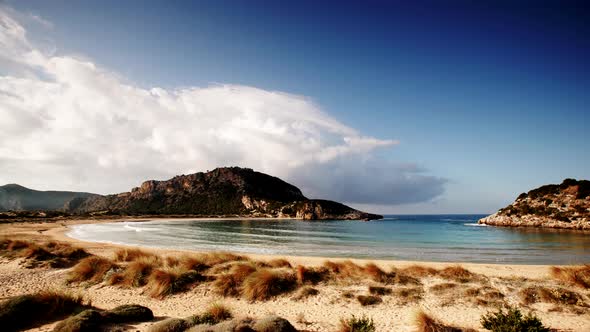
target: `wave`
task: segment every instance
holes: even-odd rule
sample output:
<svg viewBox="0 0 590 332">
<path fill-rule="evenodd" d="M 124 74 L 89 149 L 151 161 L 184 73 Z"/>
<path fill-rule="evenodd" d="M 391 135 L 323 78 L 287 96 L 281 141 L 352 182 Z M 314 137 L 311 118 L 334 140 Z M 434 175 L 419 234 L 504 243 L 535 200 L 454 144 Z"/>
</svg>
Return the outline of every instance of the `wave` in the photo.
<svg viewBox="0 0 590 332">
<path fill-rule="evenodd" d="M 467 226 L 480 227 L 486 227 L 489 226 L 485 224 L 473 223 L 464 223 L 463 225 Z"/>
</svg>

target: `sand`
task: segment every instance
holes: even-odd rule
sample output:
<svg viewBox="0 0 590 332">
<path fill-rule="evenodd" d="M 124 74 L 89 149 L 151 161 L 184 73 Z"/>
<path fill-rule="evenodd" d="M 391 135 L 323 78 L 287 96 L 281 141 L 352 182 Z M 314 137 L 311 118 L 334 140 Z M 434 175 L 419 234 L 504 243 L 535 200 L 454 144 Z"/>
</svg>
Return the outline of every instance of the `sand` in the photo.
<svg viewBox="0 0 590 332">
<path fill-rule="evenodd" d="M 316 286 L 320 295 L 303 300 L 294 300 L 292 295 L 281 296 L 268 301 L 251 303 L 242 299 L 224 298 L 214 294 L 207 284 L 201 284 L 185 293 L 170 296 L 163 300 L 153 299 L 143 294 L 141 288 L 123 288 L 99 284 L 86 288 L 79 286 L 67 286 L 65 282 L 67 269 L 26 269 L 20 266 L 18 261 L 2 260 L 0 264 L 0 299 L 47 289 L 67 289 L 84 294 L 97 307 L 107 309 L 123 304 L 135 303 L 151 308 L 157 317 L 186 317 L 203 311 L 212 303 L 221 303 L 229 307 L 236 316 L 261 317 L 270 314 L 276 314 L 289 320 L 296 328 L 311 331 L 336 331 L 341 318 L 366 315 L 374 319 L 377 331 L 415 331 L 414 316 L 418 310 L 423 310 L 429 314 L 451 324 L 483 331 L 480 324 L 480 316 L 495 308 L 475 304 L 468 297 L 451 294 L 437 294 L 427 291 L 421 300 L 406 303 L 397 296 L 383 296 L 383 303 L 373 306 L 363 307 L 354 298 L 348 299 L 342 296 L 343 291 L 351 291 L 356 294 L 367 294 L 367 282 L 343 286 L 332 284 Z M 523 307 L 514 289 L 520 278 L 528 279 L 527 284 L 541 284 L 554 287 L 561 286 L 559 282 L 549 278 L 549 266 L 539 265 L 508 265 L 461 263 L 464 268 L 487 277 L 490 286 L 496 288 L 506 295 L 506 303 Z M 69 226 L 82 223 L 113 222 L 117 220 L 70 220 L 56 223 L 26 223 L 0 224 L 0 235 L 11 238 L 24 237 L 32 239 L 64 241 L 85 249 L 93 254 L 111 258 L 115 250 L 127 246 L 80 241 L 66 236 Z M 547 326 L 564 331 L 590 331 L 590 316 L 587 311 L 583 314 L 567 311 L 555 312 L 553 304 L 537 303 L 525 308 L 525 312 L 532 310 Z M 393 266 L 400 268 L 416 264 L 437 268 L 458 264 L 452 263 L 371 260 L 386 271 Z M 308 266 L 319 265 L 329 258 L 315 257 L 280 256 L 295 265 L 299 264 Z M 436 284 L 448 282 L 437 277 L 429 277 L 421 280 L 425 290 Z M 177 255 L 185 252 L 178 250 L 145 249 L 163 255 Z M 277 257 L 261 255 L 247 255 L 255 260 L 268 260 Z M 146 331 L 152 322 L 133 326 L 133 330 Z M 590 304 L 589 292 L 581 289 L 576 289 Z M 52 324 L 31 331 L 51 331 Z M 369 260 L 352 259 L 358 264 L 365 265 Z M 482 286 L 468 284 L 463 287 Z M 340 262 L 341 258 L 329 259 Z"/>
</svg>

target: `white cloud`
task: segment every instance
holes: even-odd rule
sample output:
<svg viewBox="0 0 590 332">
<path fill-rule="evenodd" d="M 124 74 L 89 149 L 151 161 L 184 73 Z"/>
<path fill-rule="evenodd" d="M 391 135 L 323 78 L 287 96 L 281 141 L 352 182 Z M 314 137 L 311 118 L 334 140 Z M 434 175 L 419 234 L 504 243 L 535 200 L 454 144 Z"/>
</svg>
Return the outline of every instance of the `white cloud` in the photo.
<svg viewBox="0 0 590 332">
<path fill-rule="evenodd" d="M 0 7 L 0 73 L 11 73 L 0 76 L 0 170 L 0 182 L 15 182 L 42 189 L 62 189 L 83 190 L 105 193 L 125 191 L 147 179 L 164 179 L 180 173 L 188 173 L 232 165 L 250 167 L 291 181 L 311 196 L 339 199 L 349 202 L 397 203 L 428 200 L 441 193 L 444 180 L 424 175 L 408 167 L 399 167 L 374 158 L 375 149 L 394 146 L 399 142 L 366 136 L 332 118 L 306 97 L 245 86 L 227 84 L 169 90 L 160 88 L 144 89 L 127 83 L 114 73 L 98 67 L 91 60 L 65 55 L 45 54 L 28 40 L 25 29 Z"/>
</svg>

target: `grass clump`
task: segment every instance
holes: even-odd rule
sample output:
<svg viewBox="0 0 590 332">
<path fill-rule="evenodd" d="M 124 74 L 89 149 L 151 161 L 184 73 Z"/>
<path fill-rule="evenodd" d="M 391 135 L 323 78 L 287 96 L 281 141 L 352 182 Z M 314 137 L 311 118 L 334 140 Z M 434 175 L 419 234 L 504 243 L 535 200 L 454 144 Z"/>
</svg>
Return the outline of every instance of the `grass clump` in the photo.
<svg viewBox="0 0 590 332">
<path fill-rule="evenodd" d="M 186 330 L 191 327 L 189 323 L 185 319 L 175 318 L 169 318 L 164 320 L 163 320 L 152 325 L 148 330 L 148 332 L 182 332 Z"/>
<path fill-rule="evenodd" d="M 310 284 L 315 285 L 330 278 L 330 272 L 326 267 L 310 268 L 299 265 L 296 269 L 296 276 L 298 284 Z"/>
<path fill-rule="evenodd" d="M 285 259 L 278 258 L 280 259 L 273 259 L 265 263 L 270 267 L 273 268 L 291 268 L 292 266 L 290 262 Z"/>
<path fill-rule="evenodd" d="M 218 323 L 232 318 L 233 316 L 230 310 L 225 306 L 221 304 L 213 304 L 203 313 L 199 315 L 192 316 L 186 319 L 189 326 L 199 325 L 203 324 L 214 325 Z"/>
<path fill-rule="evenodd" d="M 518 293 L 523 303 L 528 305 L 533 303 L 542 302 L 553 303 L 567 305 L 579 305 L 584 306 L 585 304 L 581 295 L 575 292 L 562 288 L 549 288 L 541 286 L 532 286 L 523 289 Z"/>
<path fill-rule="evenodd" d="M 391 289 L 387 287 L 377 286 L 369 286 L 368 289 L 369 293 L 373 295 L 388 295 L 392 293 L 392 291 Z"/>
<path fill-rule="evenodd" d="M 397 271 L 406 275 L 411 276 L 416 278 L 433 276 L 437 274 L 438 272 L 439 271 L 434 268 L 428 267 L 420 265 L 412 265 L 401 269 L 397 269 Z"/>
<path fill-rule="evenodd" d="M 115 250 L 114 257 L 115 262 L 131 262 L 136 260 L 140 258 L 149 258 L 159 260 L 159 257 L 153 253 L 147 252 L 143 250 L 130 248 L 126 248 L 122 249 Z"/>
<path fill-rule="evenodd" d="M 196 283 L 204 280 L 205 279 L 202 275 L 195 271 L 187 271 L 178 267 L 173 268 L 163 268 L 154 270 L 148 278 L 147 285 L 148 294 L 152 297 L 161 299 L 169 295 L 184 291 Z"/>
<path fill-rule="evenodd" d="M 477 279 L 477 275 L 471 272 L 460 266 L 456 265 L 457 266 L 450 266 L 443 269 L 439 271 L 438 275 L 444 279 L 451 280 L 462 283 L 465 283 L 473 281 Z"/>
<path fill-rule="evenodd" d="M 241 289 L 243 281 L 251 274 L 255 272 L 257 269 L 255 265 L 250 263 L 238 263 L 231 267 L 228 273 L 222 274 L 216 277 L 216 278 L 212 285 L 214 292 L 220 295 L 228 297 L 238 297 L 241 293 Z"/>
<path fill-rule="evenodd" d="M 417 328 L 415 332 L 470 332 L 475 330 L 465 329 L 457 327 L 451 326 L 441 322 L 425 313 L 425 312 L 421 310 L 416 313 L 414 321 Z"/>
<path fill-rule="evenodd" d="M 306 287 L 308 286 L 301 288 L 293 298 L 295 300 L 301 300 L 305 299 L 309 297 L 315 296 L 319 294 L 319 292 L 317 289 L 310 287 Z"/>
<path fill-rule="evenodd" d="M 37 293 L 13 297 L 1 303 L 0 304 L 0 325 L 3 331 L 14 331 L 27 329 L 62 319 L 70 315 L 82 311 L 91 305 L 85 302 L 82 297 L 72 295 L 68 293 L 49 291 L 44 291 Z"/>
<path fill-rule="evenodd" d="M 552 267 L 550 273 L 553 278 L 575 285 L 579 287 L 587 289 L 590 288 L 590 265 L 586 265 L 577 267 Z"/>
<path fill-rule="evenodd" d="M 242 289 L 242 296 L 251 301 L 262 300 L 267 300 L 275 296 L 290 292 L 296 288 L 296 280 L 294 275 L 286 273 L 282 273 L 266 269 L 261 269 L 249 274 L 244 281 Z"/>
<path fill-rule="evenodd" d="M 367 306 L 379 304 L 383 301 L 382 300 L 380 297 L 372 295 L 359 295 L 356 297 L 358 302 L 363 306 Z"/>
<path fill-rule="evenodd" d="M 549 332 L 550 329 L 544 326 L 538 318 L 530 313 L 525 316 L 523 316 L 519 309 L 510 306 L 506 312 L 501 308 L 498 312 L 485 314 L 481 319 L 481 323 L 482 327 L 493 332 Z"/>
<path fill-rule="evenodd" d="M 365 316 L 358 318 L 353 315 L 347 319 L 341 319 L 339 328 L 338 332 L 375 332 L 376 330 L 374 324 L 373 319 Z"/>
<path fill-rule="evenodd" d="M 98 256 L 91 256 L 82 260 L 72 268 L 72 269 L 69 273 L 68 282 L 78 282 L 89 281 L 95 283 L 99 283 L 103 281 L 108 271 L 116 267 L 116 265 L 109 260 Z"/>
<path fill-rule="evenodd" d="M 22 263 L 24 267 L 29 268 L 49 267 L 54 268 L 63 268 L 72 266 L 85 257 L 90 256 L 87 252 L 79 248 L 73 247 L 69 244 L 60 242 L 36 243 L 29 241 L 4 239 L 0 241 L 0 255 L 9 259 L 24 258 Z"/>
<path fill-rule="evenodd" d="M 398 288 L 393 291 L 393 295 L 397 297 L 402 303 L 416 302 L 422 299 L 424 292 L 423 288 L 421 287 L 400 287 L 402 288 Z"/>
</svg>

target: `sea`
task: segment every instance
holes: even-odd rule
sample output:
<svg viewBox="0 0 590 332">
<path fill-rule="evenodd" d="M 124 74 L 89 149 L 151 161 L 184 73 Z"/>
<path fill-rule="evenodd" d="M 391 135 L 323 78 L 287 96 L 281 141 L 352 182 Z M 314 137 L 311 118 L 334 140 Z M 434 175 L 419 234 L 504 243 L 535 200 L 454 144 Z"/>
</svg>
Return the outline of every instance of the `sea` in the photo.
<svg viewBox="0 0 590 332">
<path fill-rule="evenodd" d="M 184 249 L 200 251 L 228 251 L 252 254 L 310 256 L 420 261 L 489 263 L 506 264 L 590 264 L 590 233 L 579 231 L 521 228 L 505 228 L 480 225 L 476 221 L 486 215 L 386 215 L 384 219 L 370 222 L 329 220 L 323 221 L 307 221 L 283 219 L 211 220 L 171 220 L 133 221 L 74 225 L 67 235 L 80 240 L 173 249 Z"/>
</svg>

